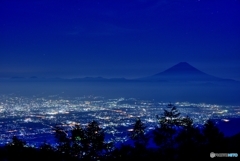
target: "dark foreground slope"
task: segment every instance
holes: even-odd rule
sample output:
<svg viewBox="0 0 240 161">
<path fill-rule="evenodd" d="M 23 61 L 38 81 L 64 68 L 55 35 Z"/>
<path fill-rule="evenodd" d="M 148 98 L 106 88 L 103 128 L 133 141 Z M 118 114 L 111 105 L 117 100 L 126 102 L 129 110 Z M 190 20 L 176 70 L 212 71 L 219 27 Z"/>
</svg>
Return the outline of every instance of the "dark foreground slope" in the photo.
<svg viewBox="0 0 240 161">
<path fill-rule="evenodd" d="M 232 158 L 238 160 L 240 152 L 240 134 L 237 134 L 231 137 L 225 137 L 214 124 L 212 121 L 208 120 L 202 129 L 199 128 L 192 125 L 191 118 L 178 118 L 185 124 L 178 124 L 178 122 L 160 121 L 161 126 L 154 129 L 151 136 L 144 133 L 145 126 L 139 118 L 134 125 L 133 123 L 133 131 L 129 133 L 129 138 L 134 144 L 123 143 L 120 147 L 115 147 L 113 143 L 108 143 L 103 140 L 104 133 L 98 133 L 102 130 L 98 126 L 88 126 L 84 128 L 77 126 L 71 131 L 70 137 L 65 135 L 62 128 L 56 130 L 56 138 L 58 141 L 58 145 L 54 147 L 44 142 L 40 148 L 36 148 L 27 146 L 26 142 L 15 137 L 13 137 L 12 141 L 5 146 L 0 148 L 0 160 L 9 161 L 23 160 L 27 161 L 38 160 L 47 160 L 78 161 L 83 160 L 90 161 L 88 160 L 96 161 L 100 160 L 104 161 L 117 160 L 169 160 L 177 161 L 184 160 L 193 160 L 197 158 L 201 160 L 210 160 L 215 157 L 218 159 L 216 155 L 210 155 L 210 153 L 222 153 L 231 154 Z M 147 148 L 147 142 L 152 139 L 156 146 L 155 148 Z M 227 155 L 223 158 L 226 159 Z"/>
</svg>

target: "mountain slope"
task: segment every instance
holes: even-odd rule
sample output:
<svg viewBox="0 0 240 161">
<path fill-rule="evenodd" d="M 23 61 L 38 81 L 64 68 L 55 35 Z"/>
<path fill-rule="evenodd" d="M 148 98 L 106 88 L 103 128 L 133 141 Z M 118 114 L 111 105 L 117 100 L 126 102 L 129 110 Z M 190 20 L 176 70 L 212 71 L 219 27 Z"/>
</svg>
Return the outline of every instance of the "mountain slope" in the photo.
<svg viewBox="0 0 240 161">
<path fill-rule="evenodd" d="M 174 81 L 192 81 L 196 82 L 201 81 L 209 82 L 214 81 L 228 81 L 225 79 L 219 78 L 205 73 L 192 66 L 186 62 L 181 62 L 177 64 L 164 71 L 148 77 L 141 78 L 140 80 L 151 81 L 167 81 L 165 82 Z"/>
</svg>

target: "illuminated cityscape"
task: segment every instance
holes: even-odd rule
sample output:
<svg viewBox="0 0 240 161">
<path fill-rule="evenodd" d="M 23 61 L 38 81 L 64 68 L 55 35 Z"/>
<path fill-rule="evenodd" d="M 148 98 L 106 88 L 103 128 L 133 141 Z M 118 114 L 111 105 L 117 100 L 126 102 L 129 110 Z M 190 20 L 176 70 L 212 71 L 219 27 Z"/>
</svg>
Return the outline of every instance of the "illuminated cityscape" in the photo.
<svg viewBox="0 0 240 161">
<path fill-rule="evenodd" d="M 142 100 L 135 98 L 121 98 L 109 99 L 99 96 L 89 96 L 70 98 L 64 98 L 57 95 L 53 95 L 46 97 L 22 97 L 10 95 L 0 95 L 0 125 L 1 129 L 0 134 L 0 141 L 1 145 L 5 145 L 8 142 L 10 142 L 13 136 L 23 137 L 29 144 L 37 145 L 45 141 L 54 144 L 54 126 L 59 125 L 70 131 L 74 126 L 76 124 L 83 126 L 94 120 L 98 121 L 105 132 L 106 139 L 115 141 L 116 142 L 123 142 L 128 139 L 127 135 L 133 125 L 135 120 L 139 117 L 147 127 L 146 131 L 153 129 L 157 124 L 156 115 L 161 115 L 169 102 L 157 102 L 153 100 Z M 210 118 L 213 119 L 221 119 L 227 122 L 229 118 L 240 118 L 240 110 L 239 106 L 231 106 L 211 104 L 207 104 L 203 103 L 199 104 L 187 102 L 172 102 L 178 109 L 181 113 L 181 117 L 189 115 L 193 120 L 195 124 L 202 124 Z"/>
</svg>

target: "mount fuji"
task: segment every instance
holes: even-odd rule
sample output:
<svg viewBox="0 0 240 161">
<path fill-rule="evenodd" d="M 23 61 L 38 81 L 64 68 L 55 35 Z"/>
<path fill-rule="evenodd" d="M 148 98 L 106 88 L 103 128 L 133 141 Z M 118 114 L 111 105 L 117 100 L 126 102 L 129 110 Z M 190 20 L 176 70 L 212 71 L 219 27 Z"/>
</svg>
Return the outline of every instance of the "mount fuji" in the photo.
<svg viewBox="0 0 240 161">
<path fill-rule="evenodd" d="M 154 81 L 172 82 L 177 81 L 177 82 L 181 81 L 185 81 L 190 82 L 188 81 L 194 82 L 205 81 L 203 82 L 222 81 L 234 81 L 234 80 L 219 78 L 205 73 L 194 67 L 188 63 L 186 62 L 181 62 L 171 67 L 164 71 L 148 77 L 141 78 L 138 80 L 153 81 Z"/>
</svg>

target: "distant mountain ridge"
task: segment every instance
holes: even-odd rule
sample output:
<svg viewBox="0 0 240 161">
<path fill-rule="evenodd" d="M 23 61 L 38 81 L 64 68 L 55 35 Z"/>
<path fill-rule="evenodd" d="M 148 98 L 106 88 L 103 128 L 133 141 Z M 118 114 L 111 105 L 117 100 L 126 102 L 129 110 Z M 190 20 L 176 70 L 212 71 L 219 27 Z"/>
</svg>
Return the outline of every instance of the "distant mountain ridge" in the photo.
<svg viewBox="0 0 240 161">
<path fill-rule="evenodd" d="M 58 77 L 52 78 L 38 77 L 34 76 L 28 77 L 19 77 L 15 76 L 17 77 L 13 77 L 6 79 L 0 79 L 0 81 L 11 82 L 119 82 L 128 81 L 128 79 L 122 78 L 113 78 L 95 77 L 91 77 L 73 78 L 62 78 Z"/>
<path fill-rule="evenodd" d="M 63 78 L 49 78 L 39 77 L 33 76 L 28 78 L 24 77 L 13 77 L 7 80 L 10 81 L 24 81 L 28 82 L 39 81 L 46 82 L 50 81 L 71 82 L 137 82 L 141 81 L 146 82 L 194 82 L 223 82 L 230 81 L 239 82 L 231 79 L 225 79 L 216 77 L 205 73 L 194 67 L 188 63 L 186 62 L 181 62 L 169 68 L 164 71 L 150 76 L 139 78 L 134 79 L 118 78 L 114 78 L 94 77 L 72 78 L 71 79 Z M 7 81 L 6 78 L 5 81 Z"/>
</svg>

